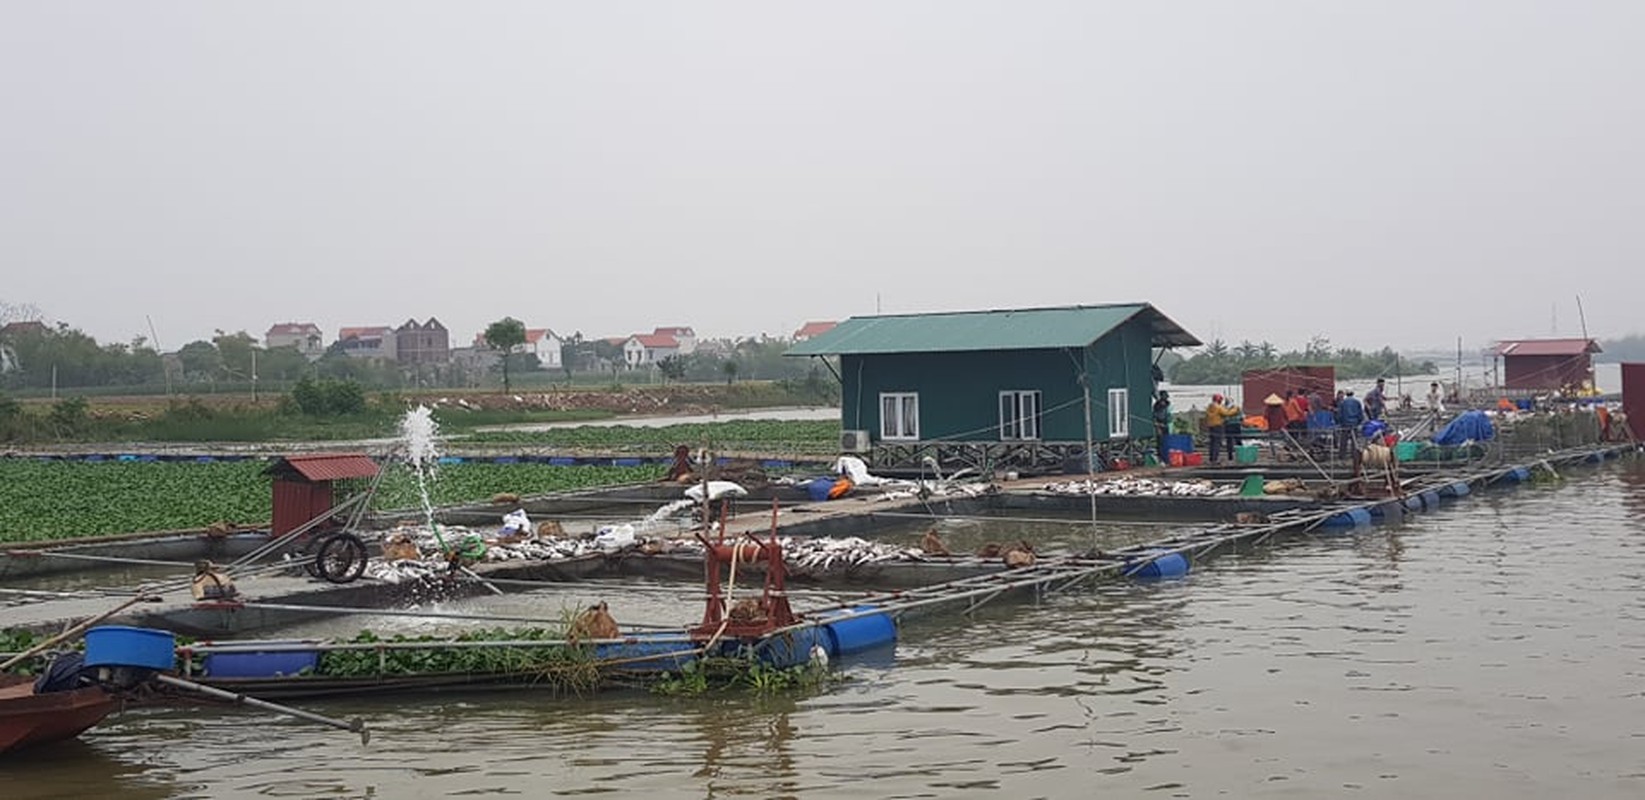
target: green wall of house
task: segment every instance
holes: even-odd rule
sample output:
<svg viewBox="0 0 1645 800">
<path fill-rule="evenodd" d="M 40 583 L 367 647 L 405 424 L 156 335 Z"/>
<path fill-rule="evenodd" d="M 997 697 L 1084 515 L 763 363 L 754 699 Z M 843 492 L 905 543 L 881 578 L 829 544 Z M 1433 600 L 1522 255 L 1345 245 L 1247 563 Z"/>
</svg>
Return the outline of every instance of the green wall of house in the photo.
<svg viewBox="0 0 1645 800">
<path fill-rule="evenodd" d="M 1000 391 L 1030 390 L 1041 391 L 1040 441 L 1084 441 L 1083 397 L 1079 381 L 1081 356 L 1092 377 L 1092 436 L 1099 441 L 1110 439 L 1108 406 L 1109 388 L 1129 389 L 1130 436 L 1150 437 L 1149 411 L 1152 403 L 1151 335 L 1145 324 L 1126 324 L 1082 351 L 1065 349 L 845 355 L 841 357 L 843 428 L 867 430 L 875 441 L 881 440 L 881 393 L 912 392 L 919 394 L 920 440 L 999 441 Z"/>
</svg>

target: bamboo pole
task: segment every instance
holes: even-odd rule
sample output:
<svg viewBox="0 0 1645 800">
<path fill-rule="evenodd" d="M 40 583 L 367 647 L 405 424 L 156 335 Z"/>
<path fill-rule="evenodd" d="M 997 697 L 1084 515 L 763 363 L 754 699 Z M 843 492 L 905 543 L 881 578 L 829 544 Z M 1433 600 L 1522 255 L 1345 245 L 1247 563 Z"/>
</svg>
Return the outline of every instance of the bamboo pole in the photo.
<svg viewBox="0 0 1645 800">
<path fill-rule="evenodd" d="M 0 673 L 54 645 L 78 635 L 90 627 L 115 615 L 138 603 L 158 600 L 160 598 L 145 594 L 139 594 L 125 601 L 116 607 L 88 619 L 38 644 L 0 664 Z"/>
<path fill-rule="evenodd" d="M 341 720 L 262 700 L 244 694 L 240 694 L 163 674 L 156 674 L 153 679 L 162 684 L 195 692 L 211 697 L 278 713 L 360 734 L 362 746 L 369 743 L 370 733 L 360 717 L 347 721 Z"/>
</svg>

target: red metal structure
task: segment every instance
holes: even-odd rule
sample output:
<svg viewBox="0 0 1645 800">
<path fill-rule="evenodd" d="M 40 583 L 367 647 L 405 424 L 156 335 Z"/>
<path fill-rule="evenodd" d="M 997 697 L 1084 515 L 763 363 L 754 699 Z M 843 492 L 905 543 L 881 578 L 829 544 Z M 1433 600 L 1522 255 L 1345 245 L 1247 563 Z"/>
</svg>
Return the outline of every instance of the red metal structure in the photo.
<svg viewBox="0 0 1645 800">
<path fill-rule="evenodd" d="M 1569 387 L 1580 388 L 1591 384 L 1593 376 L 1592 355 L 1602 351 L 1596 340 L 1575 338 L 1571 339 L 1505 340 L 1498 343 L 1493 354 L 1503 362 L 1503 387 L 1509 390 L 1534 391 L 1555 391 Z"/>
<path fill-rule="evenodd" d="M 1645 363 L 1623 363 L 1621 367 L 1623 403 L 1623 409 L 1626 414 L 1629 428 L 1635 441 L 1645 441 Z"/>
<path fill-rule="evenodd" d="M 1335 370 L 1333 366 L 1288 366 L 1248 370 L 1242 373 L 1242 396 L 1240 400 L 1243 412 L 1248 415 L 1261 413 L 1263 400 L 1272 393 L 1284 397 L 1287 390 L 1304 389 L 1330 398 L 1335 392 Z"/>
<path fill-rule="evenodd" d="M 276 538 L 330 512 L 336 505 L 334 481 L 343 479 L 370 478 L 377 476 L 380 468 L 367 455 L 354 453 L 285 456 L 275 460 L 264 472 L 274 477 L 271 534 Z"/>
<path fill-rule="evenodd" d="M 702 624 L 690 631 L 694 639 L 707 641 L 723 638 L 760 637 L 797 622 L 786 596 L 785 584 L 786 572 L 781 546 L 777 536 L 776 503 L 774 498 L 772 529 L 767 542 L 761 542 L 750 533 L 746 542 L 726 543 L 724 526 L 725 512 L 721 514 L 720 534 L 717 541 L 711 542 L 699 533 L 699 538 L 705 545 L 705 575 L 707 598 Z M 764 587 L 759 599 L 751 607 L 744 601 L 728 609 L 721 587 L 722 568 L 745 564 L 751 565 L 764 562 Z"/>
</svg>

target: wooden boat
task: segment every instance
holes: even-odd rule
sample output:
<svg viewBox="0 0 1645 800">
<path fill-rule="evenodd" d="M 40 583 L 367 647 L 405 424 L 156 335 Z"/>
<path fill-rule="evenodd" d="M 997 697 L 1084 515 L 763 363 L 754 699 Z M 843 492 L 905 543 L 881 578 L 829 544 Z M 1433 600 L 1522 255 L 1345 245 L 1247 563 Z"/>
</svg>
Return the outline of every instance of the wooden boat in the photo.
<svg viewBox="0 0 1645 800">
<path fill-rule="evenodd" d="M 11 675 L 0 675 L 0 754 L 29 746 L 71 739 L 95 725 L 119 707 L 119 698 L 100 687 L 92 687 L 42 694 L 34 694 L 33 678 Z"/>
</svg>

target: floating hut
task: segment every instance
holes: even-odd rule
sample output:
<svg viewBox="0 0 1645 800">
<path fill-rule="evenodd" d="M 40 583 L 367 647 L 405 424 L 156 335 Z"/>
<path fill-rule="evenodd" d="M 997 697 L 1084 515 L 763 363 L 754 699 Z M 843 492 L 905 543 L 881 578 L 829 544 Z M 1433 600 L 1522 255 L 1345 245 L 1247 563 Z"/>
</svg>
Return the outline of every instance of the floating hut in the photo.
<svg viewBox="0 0 1645 800">
<path fill-rule="evenodd" d="M 1198 346 L 1200 341 L 1150 304 L 1123 304 L 854 317 L 794 347 L 786 355 L 798 357 L 837 356 L 842 387 L 842 450 L 867 454 L 878 469 L 918 468 L 928 457 L 943 465 L 1060 469 L 1069 459 L 1083 456 L 1087 437 L 1105 445 L 1154 436 L 1149 413 L 1159 376 L 1152 359 L 1153 349 Z"/>
</svg>

